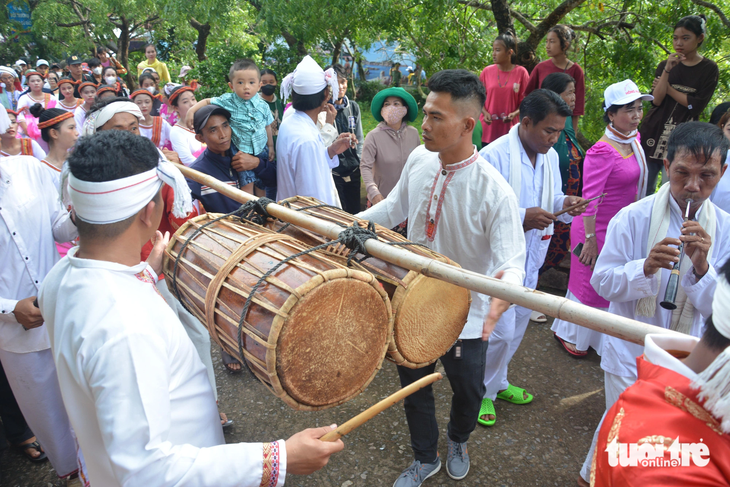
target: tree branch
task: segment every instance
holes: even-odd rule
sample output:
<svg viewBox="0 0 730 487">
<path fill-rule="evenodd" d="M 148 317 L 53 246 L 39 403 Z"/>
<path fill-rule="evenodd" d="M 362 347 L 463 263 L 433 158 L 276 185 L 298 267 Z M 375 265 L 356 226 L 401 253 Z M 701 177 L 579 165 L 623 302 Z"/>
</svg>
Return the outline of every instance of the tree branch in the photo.
<svg viewBox="0 0 730 487">
<path fill-rule="evenodd" d="M 711 3 L 704 0 L 692 0 L 692 2 L 698 5 L 709 9 L 715 12 L 718 16 L 727 29 L 730 29 L 730 21 L 723 11 L 716 5 Z"/>
<path fill-rule="evenodd" d="M 559 5 L 543 20 L 540 23 L 530 35 L 526 41 L 527 44 L 536 47 L 547 34 L 550 28 L 556 25 L 571 11 L 586 1 L 584 0 L 565 0 Z"/>
</svg>

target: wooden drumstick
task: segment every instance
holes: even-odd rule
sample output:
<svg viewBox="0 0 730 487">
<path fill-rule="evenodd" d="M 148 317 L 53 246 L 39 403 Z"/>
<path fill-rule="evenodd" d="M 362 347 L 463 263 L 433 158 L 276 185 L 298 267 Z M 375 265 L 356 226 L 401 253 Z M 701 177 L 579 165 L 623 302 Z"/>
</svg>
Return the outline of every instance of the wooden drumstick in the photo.
<svg viewBox="0 0 730 487">
<path fill-rule="evenodd" d="M 369 408 L 320 438 L 321 441 L 333 442 L 365 423 L 381 412 L 397 403 L 406 397 L 423 388 L 443 378 L 442 373 L 434 373 L 424 377 L 400 390 Z"/>
<path fill-rule="evenodd" d="M 586 205 L 591 202 L 599 198 L 606 196 L 607 192 L 602 194 L 595 197 L 578 204 L 569 207 L 557 212 L 554 214 L 556 217 L 561 215 L 565 213 Z"/>
</svg>

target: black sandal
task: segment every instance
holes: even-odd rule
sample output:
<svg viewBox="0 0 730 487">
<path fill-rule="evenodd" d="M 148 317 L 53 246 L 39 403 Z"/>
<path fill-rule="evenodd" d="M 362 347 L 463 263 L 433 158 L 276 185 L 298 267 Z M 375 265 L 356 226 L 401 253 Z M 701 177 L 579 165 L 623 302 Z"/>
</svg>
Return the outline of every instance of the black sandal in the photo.
<svg viewBox="0 0 730 487">
<path fill-rule="evenodd" d="M 46 453 L 41 450 L 41 446 L 37 440 L 30 443 L 20 445 L 16 445 L 16 448 L 20 449 L 23 453 L 31 462 L 36 463 L 40 463 L 46 461 L 47 457 Z M 32 449 L 38 451 L 41 455 L 37 457 L 33 457 L 29 451 Z"/>
</svg>

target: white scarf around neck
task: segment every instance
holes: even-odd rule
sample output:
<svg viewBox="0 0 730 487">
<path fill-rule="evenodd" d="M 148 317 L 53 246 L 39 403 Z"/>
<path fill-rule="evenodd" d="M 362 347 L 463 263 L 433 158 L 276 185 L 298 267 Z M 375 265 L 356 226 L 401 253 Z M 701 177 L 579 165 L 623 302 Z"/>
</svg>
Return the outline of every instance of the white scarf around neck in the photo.
<svg viewBox="0 0 730 487">
<path fill-rule="evenodd" d="M 650 223 L 649 234 L 647 241 L 646 255 L 648 256 L 654 246 L 669 235 L 667 234 L 671 217 L 670 197 L 672 198 L 669 183 L 665 183 L 656 194 L 653 204 Z M 675 303 L 677 307 L 672 313 L 670 329 L 686 334 L 690 333 L 694 317 L 694 307 L 687 297 L 681 284 L 685 274 L 693 265 L 686 252 L 680 266 L 679 283 Z M 714 206 L 708 198 L 698 211 L 699 215 L 698 222 L 711 238 L 711 242 L 715 242 L 716 218 Z M 637 303 L 636 312 L 638 316 L 653 317 L 657 310 L 657 295 L 641 298 Z M 658 290 L 662 289 L 662 273 L 660 268 L 657 277 L 659 281 Z M 708 259 L 712 251 L 712 245 L 708 253 Z"/>
<path fill-rule="evenodd" d="M 640 170 L 640 175 L 637 187 L 637 192 L 635 202 L 645 197 L 647 193 L 648 175 L 646 157 L 643 149 L 638 139 L 638 130 L 634 130 L 630 134 L 625 135 L 618 131 L 609 124 L 606 128 L 604 134 L 608 138 L 619 143 L 630 144 Z"/>
<path fill-rule="evenodd" d="M 521 172 L 523 147 L 519 135 L 518 131 L 521 124 L 518 123 L 510 129 L 508 134 L 509 140 L 510 159 L 509 184 L 515 192 L 518 202 L 520 201 L 522 178 Z M 537 167 L 537 159 L 543 156 L 543 177 L 540 208 L 554 214 L 554 191 L 552 167 L 549 160 L 550 151 L 546 154 L 536 154 L 536 169 Z M 541 235 L 552 235 L 554 224 L 551 224 L 543 230 L 539 231 Z"/>
</svg>

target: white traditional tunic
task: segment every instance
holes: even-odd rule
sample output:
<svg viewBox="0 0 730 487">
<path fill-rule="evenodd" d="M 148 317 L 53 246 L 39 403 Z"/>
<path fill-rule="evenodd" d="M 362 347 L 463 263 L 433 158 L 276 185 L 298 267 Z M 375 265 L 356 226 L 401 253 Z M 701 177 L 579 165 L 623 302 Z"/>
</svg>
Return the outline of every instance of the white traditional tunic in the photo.
<svg viewBox="0 0 730 487">
<path fill-rule="evenodd" d="M 314 197 L 332 206 L 341 207 L 331 170 L 339 165 L 339 159 L 337 155 L 330 158 L 319 131 L 312 120 L 306 113 L 295 110 L 293 114 L 285 119 L 280 127 L 276 145 L 277 163 L 277 201 L 298 195 Z"/>
<path fill-rule="evenodd" d="M 171 127 L 169 135 L 173 151 L 177 153 L 182 163 L 187 166 L 191 166 L 206 147 L 195 138 L 195 132 L 179 125 L 175 125 Z"/>
<path fill-rule="evenodd" d="M 31 145 L 33 154 L 31 155 L 35 158 L 39 160 L 43 160 L 47 155 L 45 151 L 35 140 L 31 139 L 26 139 L 30 141 Z M 0 150 L 0 156 L 5 157 L 16 156 L 21 155 L 22 150 L 17 154 L 11 154 L 4 151 Z"/>
<path fill-rule="evenodd" d="M 605 245 L 597 260 L 591 282 L 597 293 L 610 302 L 609 312 L 664 328 L 670 328 L 672 312 L 658 305 L 664 298 L 670 270 L 661 269 L 661 289 L 657 273 L 646 278 L 643 270 L 655 195 L 651 195 L 623 209 L 613 218 L 608 227 Z M 708 256 L 709 270 L 698 282 L 689 268 L 681 282 L 688 299 L 695 308 L 694 316 L 690 335 L 697 337 L 701 336 L 706 318 L 712 313 L 712 301 L 716 285 L 717 269 L 730 257 L 730 215 L 716 207 L 716 235 Z M 604 337 L 601 366 L 605 372 L 636 380 L 636 365 L 635 358 L 643 352 L 643 346 L 608 336 Z M 666 235 L 679 237 L 683 216 L 674 198 L 669 197 L 671 221 Z M 638 300 L 656 294 L 656 314 L 652 317 L 638 316 L 635 312 Z M 705 205 L 712 204 L 708 199 L 699 211 L 704 211 Z"/>
<path fill-rule="evenodd" d="M 155 287 L 157 277 L 145 262 L 132 267 L 105 261 L 77 258 L 75 247 L 49 274 L 39 296 L 40 307 L 47 321 L 63 396 L 84 457 L 91 484 L 95 486 L 197 486 L 236 487 L 283 486 L 285 477 L 286 455 L 284 442 L 225 445 L 213 392 L 204 366 L 182 326 Z"/>
<path fill-rule="evenodd" d="M 36 295 L 46 275 L 60 258 L 54 242 L 69 242 L 78 235 L 66 209 L 58 201 L 58 191 L 50 172 L 35 158 L 27 156 L 0 157 L 0 261 L 3 267 L 0 273 L 0 348 L 15 353 L 33 352 L 48 349 L 50 345 L 45 326 L 25 331 L 16 320 L 13 311 L 19 300 Z"/>
<path fill-rule="evenodd" d="M 171 126 L 165 119 L 161 119 L 161 127 L 159 137 L 159 142 L 155 145 L 159 148 L 169 147 Z M 154 131 L 154 125 L 144 125 L 140 121 L 139 128 L 140 135 L 141 135 L 153 141 Z"/>
<path fill-rule="evenodd" d="M 86 108 L 85 109 L 85 104 L 80 104 L 74 111 L 74 117 L 76 124 L 77 131 L 81 134 L 83 133 L 83 127 L 87 117 L 88 112 Z"/>
<path fill-rule="evenodd" d="M 539 270 L 543 265 L 550 242 L 551 235 L 545 235 L 546 232 L 535 229 L 525 232 L 522 228 L 527 208 L 542 207 L 543 191 L 553 191 L 553 211 L 561 210 L 565 197 L 563 193 L 557 153 L 551 148 L 547 154 L 537 154 L 534 168 L 527 155 L 520 139 L 518 138 L 520 154 L 521 181 L 519 203 L 519 225 L 524 234 L 526 247 L 525 274 L 524 286 L 536 289 Z M 509 363 L 519 347 L 527 327 L 532 310 L 518 306 L 504 312 L 490 337 L 486 358 L 485 376 L 486 398 L 494 400 L 498 392 L 507 389 L 510 385 L 507 377 Z M 480 154 L 501 174 L 506 181 L 510 181 L 510 133 L 499 138 L 481 150 Z M 553 176 L 553 188 L 544 188 L 545 171 L 548 164 Z M 571 223 L 572 217 L 566 213 L 558 218 L 565 223 Z"/>
<path fill-rule="evenodd" d="M 526 209 L 541 206 L 543 187 L 543 175 L 545 168 L 545 164 L 550 164 L 553 176 L 553 208 L 555 212 L 563 208 L 563 203 L 565 196 L 562 191 L 562 181 L 560 176 L 559 159 L 555 150 L 551 148 L 547 154 L 537 154 L 534 168 L 520 141 L 521 161 L 521 187 L 519 205 L 520 221 L 524 222 Z M 542 236 L 540 230 L 535 229 L 525 232 L 526 250 L 526 277 L 524 285 L 531 288 L 535 288 L 537 284 L 538 273 L 543 264 L 550 242 L 550 236 Z M 510 179 L 510 149 L 509 134 L 499 138 L 481 150 L 480 155 L 496 168 L 506 181 Z M 568 224 L 572 222 L 572 217 L 567 212 L 557 218 L 564 223 Z"/>
<path fill-rule="evenodd" d="M 442 167 L 438 153 L 428 151 L 422 144 L 410 154 L 397 184 L 386 199 L 356 216 L 392 228 L 408 218 L 408 238 L 448 257 L 466 269 L 492 277 L 500 270 L 506 271 L 502 280 L 521 286 L 524 278 L 525 244 L 516 198 L 506 181 L 476 152 L 466 161 Z M 472 291 L 472 303 L 466 324 L 460 336 L 461 339 L 481 338 L 484 321 L 489 309 L 488 296 Z"/>
<path fill-rule="evenodd" d="M 49 271 L 60 258 L 54 241 L 67 242 L 76 237 L 77 232 L 67 212 L 59 202 L 57 189 L 49 172 L 38 160 L 30 156 L 0 157 L 0 260 L 2 267 L 0 274 L 0 358 L 14 395 L 27 422 L 44 447 L 52 464 L 58 475 L 66 476 L 76 472 L 76 447 L 62 400 L 53 360 L 46 324 L 26 331 L 17 320 L 13 312 L 19 300 L 35 296 Z"/>
</svg>

